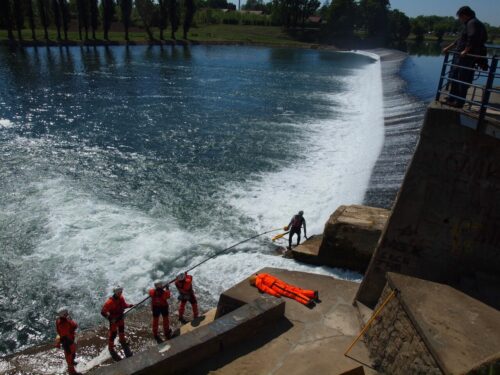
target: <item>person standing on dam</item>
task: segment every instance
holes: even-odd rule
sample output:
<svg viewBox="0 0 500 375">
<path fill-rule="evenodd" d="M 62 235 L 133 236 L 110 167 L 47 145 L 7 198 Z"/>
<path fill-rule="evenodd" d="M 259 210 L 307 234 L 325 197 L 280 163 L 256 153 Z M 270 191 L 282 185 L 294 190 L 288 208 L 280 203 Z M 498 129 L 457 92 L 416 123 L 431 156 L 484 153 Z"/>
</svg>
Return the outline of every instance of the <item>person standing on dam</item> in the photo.
<svg viewBox="0 0 500 375">
<path fill-rule="evenodd" d="M 154 284 L 154 288 L 149 290 L 149 295 L 151 298 L 151 305 L 153 318 L 152 325 L 152 330 L 155 340 L 159 343 L 163 342 L 159 335 L 158 331 L 160 315 L 162 316 L 163 331 L 166 339 L 169 339 L 171 336 L 171 330 L 169 324 L 169 310 L 168 299 L 170 298 L 171 294 L 168 288 L 168 284 L 164 284 L 163 282 L 158 280 Z"/>
<path fill-rule="evenodd" d="M 306 223 L 305 219 L 303 216 L 304 211 L 300 210 L 297 214 L 293 216 L 290 222 L 290 223 L 283 229 L 291 231 L 289 233 L 289 244 L 288 249 L 291 249 L 292 245 L 292 238 L 295 233 L 297 236 L 297 246 L 299 245 L 301 237 L 301 229 L 303 226 L 304 230 L 304 235 L 307 241 Z"/>
<path fill-rule="evenodd" d="M 192 283 L 193 277 L 185 273 L 180 273 L 175 280 L 175 284 L 179 292 L 178 300 L 180 301 L 179 309 L 178 313 L 180 322 L 185 323 L 184 314 L 187 301 L 191 303 L 193 314 L 193 318 L 195 319 L 199 316 L 197 300 L 195 296 Z"/>
<path fill-rule="evenodd" d="M 125 337 L 125 331 L 124 312 L 126 308 L 134 307 L 134 304 L 128 304 L 125 300 L 122 294 L 124 289 L 120 286 L 113 287 L 113 295 L 107 299 L 101 310 L 101 315 L 109 320 L 108 344 L 108 348 L 111 355 L 114 360 L 120 360 L 121 358 L 115 349 L 114 341 L 118 333 L 120 343 L 126 357 L 131 357 L 132 353 Z"/>
<path fill-rule="evenodd" d="M 71 375 L 82 375 L 75 370 L 76 363 L 75 359 L 76 355 L 75 333 L 78 326 L 76 322 L 70 318 L 68 308 L 60 308 L 57 313 L 58 317 L 56 321 L 56 328 L 57 334 L 55 346 L 58 348 L 63 348 L 68 369 L 68 373 Z"/>
<path fill-rule="evenodd" d="M 444 48 L 442 52 L 446 53 L 453 48 L 460 54 L 454 55 L 453 62 L 453 66 L 450 71 L 449 77 L 460 82 L 451 81 L 450 96 L 446 103 L 457 108 L 462 108 L 465 102 L 469 85 L 473 81 L 474 75 L 474 68 L 477 63 L 480 68 L 484 68 L 487 63 L 485 60 L 476 56 L 486 56 L 487 52 L 485 45 L 487 38 L 487 32 L 484 24 L 477 19 L 474 11 L 469 6 L 463 6 L 458 10 L 456 15 L 464 26 L 463 30 L 459 38 L 451 44 Z"/>
</svg>

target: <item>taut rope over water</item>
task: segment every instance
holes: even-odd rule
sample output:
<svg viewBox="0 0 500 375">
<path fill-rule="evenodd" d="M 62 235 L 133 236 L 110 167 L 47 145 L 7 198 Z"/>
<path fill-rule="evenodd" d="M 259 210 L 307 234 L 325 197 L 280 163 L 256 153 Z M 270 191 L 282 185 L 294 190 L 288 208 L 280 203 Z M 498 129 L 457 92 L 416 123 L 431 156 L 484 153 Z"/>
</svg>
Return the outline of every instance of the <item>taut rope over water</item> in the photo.
<svg viewBox="0 0 500 375">
<path fill-rule="evenodd" d="M 200 266 L 206 262 L 239 245 L 252 240 L 256 238 L 272 232 L 278 231 L 284 228 L 278 228 L 263 232 L 258 234 L 241 241 L 226 248 L 205 259 L 192 267 L 185 271 L 187 273 Z M 146 297 L 124 313 L 123 315 L 126 315 L 137 307 L 141 305 L 147 301 L 150 297 L 149 295 Z M 164 285 L 164 288 L 169 285 L 173 283 L 176 279 L 174 278 Z"/>
</svg>

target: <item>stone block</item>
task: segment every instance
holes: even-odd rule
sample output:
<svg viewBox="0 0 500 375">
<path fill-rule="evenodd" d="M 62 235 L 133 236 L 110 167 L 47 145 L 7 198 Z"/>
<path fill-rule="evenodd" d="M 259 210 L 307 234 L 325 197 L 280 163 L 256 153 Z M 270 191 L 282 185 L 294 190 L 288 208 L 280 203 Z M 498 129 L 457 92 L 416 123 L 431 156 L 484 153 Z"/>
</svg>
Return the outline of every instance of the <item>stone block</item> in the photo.
<svg viewBox="0 0 500 375">
<path fill-rule="evenodd" d="M 389 215 L 390 210 L 358 205 L 353 205 L 349 206 L 340 206 L 330 217 L 325 226 L 322 240 L 318 253 L 319 261 L 323 264 L 334 267 L 345 268 L 361 272 L 365 271 L 373 253 Z"/>
</svg>

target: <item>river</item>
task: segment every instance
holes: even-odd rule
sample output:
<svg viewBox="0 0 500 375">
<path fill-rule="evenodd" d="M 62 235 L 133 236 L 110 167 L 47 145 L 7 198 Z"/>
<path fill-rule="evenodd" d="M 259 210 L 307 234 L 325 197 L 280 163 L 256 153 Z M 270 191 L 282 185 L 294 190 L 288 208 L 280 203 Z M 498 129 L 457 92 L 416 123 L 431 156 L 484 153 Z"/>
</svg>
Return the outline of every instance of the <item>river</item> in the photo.
<svg viewBox="0 0 500 375">
<path fill-rule="evenodd" d="M 224 46 L 166 47 L 108 47 L 28 48 L 15 52 L 0 48 L 0 356 L 53 337 L 53 314 L 60 305 L 68 306 L 83 328 L 99 323 L 99 309 L 113 285 L 121 283 L 127 299 L 135 303 L 156 278 L 167 279 L 221 249 L 252 235 L 287 224 L 292 214 L 304 209 L 309 234 L 320 233 L 329 215 L 341 204 L 372 203 L 389 207 L 418 137 L 419 119 L 413 121 L 397 172 L 385 167 L 378 170 L 391 182 L 370 190 L 370 184 L 377 185 L 372 173 L 390 138 L 384 126 L 383 87 L 380 62 L 363 55 L 311 50 Z M 360 274 L 331 268 L 307 266 L 276 256 L 268 235 L 207 262 L 193 273 L 202 309 L 214 306 L 220 292 L 263 266 L 286 267 L 360 281 Z M 400 84 L 404 93 L 394 105 L 395 111 L 411 104 L 412 111 L 421 117 L 433 93 L 434 77 L 427 79 L 429 72 L 439 68 L 440 59 L 412 56 L 402 64 Z"/>
</svg>

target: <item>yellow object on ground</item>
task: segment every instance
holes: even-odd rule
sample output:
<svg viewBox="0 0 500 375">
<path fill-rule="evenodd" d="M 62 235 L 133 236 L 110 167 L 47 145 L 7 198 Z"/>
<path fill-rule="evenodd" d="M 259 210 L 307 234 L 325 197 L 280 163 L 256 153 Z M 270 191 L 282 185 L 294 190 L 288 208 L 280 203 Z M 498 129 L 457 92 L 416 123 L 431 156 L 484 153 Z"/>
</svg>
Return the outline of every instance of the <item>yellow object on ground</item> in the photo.
<svg viewBox="0 0 500 375">
<path fill-rule="evenodd" d="M 283 237 L 290 232 L 284 232 L 286 233 L 282 233 L 277 235 L 272 238 L 273 243 L 274 241 Z"/>
</svg>

